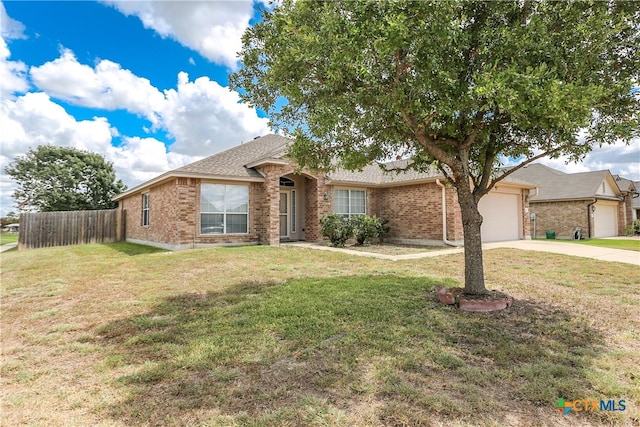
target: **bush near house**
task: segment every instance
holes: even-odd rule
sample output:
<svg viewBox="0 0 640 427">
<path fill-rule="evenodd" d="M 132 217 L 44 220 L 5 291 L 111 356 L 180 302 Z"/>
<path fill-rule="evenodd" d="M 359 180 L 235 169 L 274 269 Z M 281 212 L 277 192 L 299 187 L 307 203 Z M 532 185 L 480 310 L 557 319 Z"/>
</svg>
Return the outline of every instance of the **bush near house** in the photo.
<svg viewBox="0 0 640 427">
<path fill-rule="evenodd" d="M 350 221 L 340 215 L 333 213 L 324 215 L 320 218 L 321 230 L 322 236 L 328 238 L 332 246 L 337 247 L 343 247 L 346 245 L 346 241 L 353 235 L 353 228 Z"/>
<path fill-rule="evenodd" d="M 323 236 L 329 239 L 331 245 L 335 247 L 344 247 L 348 239 L 355 238 L 357 245 L 362 246 L 370 242 L 372 238 L 380 237 L 389 232 L 386 222 L 381 222 L 376 216 L 359 215 L 348 218 L 332 213 L 322 216 L 320 220 L 321 226 L 321 232 Z"/>
<path fill-rule="evenodd" d="M 381 222 L 376 216 L 358 215 L 349 219 L 353 227 L 354 236 L 357 245 L 361 246 L 369 243 L 372 239 L 377 237 L 380 235 L 381 227 Z"/>
</svg>

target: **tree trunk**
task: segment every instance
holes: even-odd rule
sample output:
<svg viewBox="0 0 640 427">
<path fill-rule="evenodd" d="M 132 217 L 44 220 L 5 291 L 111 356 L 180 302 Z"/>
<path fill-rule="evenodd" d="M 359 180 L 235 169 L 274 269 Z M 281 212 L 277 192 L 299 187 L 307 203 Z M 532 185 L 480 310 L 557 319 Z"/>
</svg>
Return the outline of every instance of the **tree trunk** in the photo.
<svg viewBox="0 0 640 427">
<path fill-rule="evenodd" d="M 458 201 L 461 208 L 464 238 L 465 268 L 465 284 L 464 293 L 475 295 L 486 293 L 484 277 L 483 258 L 481 234 L 481 226 L 483 219 L 478 210 L 478 204 L 469 187 L 463 184 L 458 190 Z"/>
</svg>

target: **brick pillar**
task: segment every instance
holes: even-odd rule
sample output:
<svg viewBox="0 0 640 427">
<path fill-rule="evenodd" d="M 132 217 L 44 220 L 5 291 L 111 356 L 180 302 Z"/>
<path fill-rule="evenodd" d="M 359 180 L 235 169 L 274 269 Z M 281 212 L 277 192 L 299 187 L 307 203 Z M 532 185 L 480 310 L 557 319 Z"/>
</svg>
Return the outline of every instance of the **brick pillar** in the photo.
<svg viewBox="0 0 640 427">
<path fill-rule="evenodd" d="M 324 174 L 318 172 L 317 179 L 306 178 L 305 185 L 305 240 L 311 242 L 319 242 L 322 238 L 320 228 L 320 217 L 327 213 L 331 212 L 331 199 L 325 200 L 325 193 L 330 193 L 330 188 L 326 185 Z"/>
<path fill-rule="evenodd" d="M 280 192 L 279 179 L 280 177 L 279 170 L 273 167 L 267 166 L 262 170 L 265 174 L 265 195 L 263 209 L 263 217 L 266 223 L 264 224 L 266 233 L 265 240 L 266 245 L 279 246 L 280 242 L 279 217 L 279 204 Z"/>
<path fill-rule="evenodd" d="M 530 190 L 528 189 L 522 189 L 521 200 L 523 208 L 522 211 L 523 218 L 522 219 L 522 231 L 523 239 L 527 240 L 531 240 L 531 222 L 530 215 L 531 215 L 529 202 L 528 197 Z"/>
</svg>

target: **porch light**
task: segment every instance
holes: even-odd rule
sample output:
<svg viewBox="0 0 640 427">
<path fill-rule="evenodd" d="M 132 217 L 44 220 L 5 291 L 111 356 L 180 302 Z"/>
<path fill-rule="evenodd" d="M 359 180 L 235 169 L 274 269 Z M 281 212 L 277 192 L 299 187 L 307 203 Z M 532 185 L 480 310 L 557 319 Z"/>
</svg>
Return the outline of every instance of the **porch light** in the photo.
<svg viewBox="0 0 640 427">
<path fill-rule="evenodd" d="M 330 194 L 329 192 L 325 192 L 324 195 L 324 199 L 328 201 L 330 198 Z"/>
</svg>

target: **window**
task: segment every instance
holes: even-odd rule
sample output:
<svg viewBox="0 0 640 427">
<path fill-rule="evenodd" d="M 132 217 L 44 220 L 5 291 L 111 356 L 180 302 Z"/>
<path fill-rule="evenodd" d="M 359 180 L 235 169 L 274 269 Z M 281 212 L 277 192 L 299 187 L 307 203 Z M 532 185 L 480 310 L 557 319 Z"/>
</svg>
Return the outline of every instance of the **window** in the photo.
<svg viewBox="0 0 640 427">
<path fill-rule="evenodd" d="M 248 233 L 248 218 L 249 190 L 248 186 L 238 185 L 208 184 L 201 184 L 201 234 L 227 234 Z"/>
<path fill-rule="evenodd" d="M 366 214 L 366 192 L 363 190 L 351 190 L 339 189 L 334 191 L 334 212 L 345 217 L 349 217 L 357 215 L 362 215 Z"/>
<path fill-rule="evenodd" d="M 149 211 L 149 204 L 150 194 L 146 193 L 142 195 L 142 213 L 141 222 L 142 226 L 149 226 L 150 222 Z"/>
</svg>

